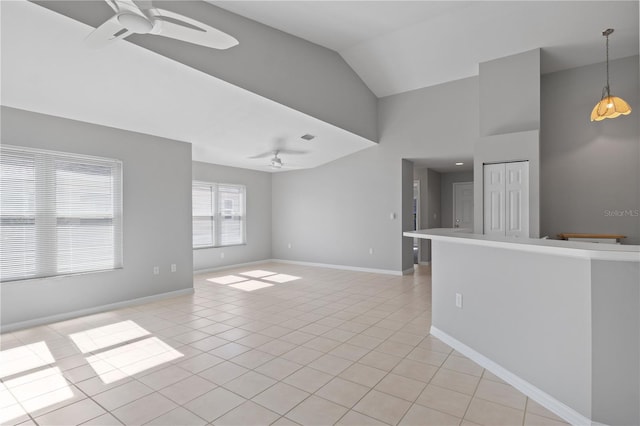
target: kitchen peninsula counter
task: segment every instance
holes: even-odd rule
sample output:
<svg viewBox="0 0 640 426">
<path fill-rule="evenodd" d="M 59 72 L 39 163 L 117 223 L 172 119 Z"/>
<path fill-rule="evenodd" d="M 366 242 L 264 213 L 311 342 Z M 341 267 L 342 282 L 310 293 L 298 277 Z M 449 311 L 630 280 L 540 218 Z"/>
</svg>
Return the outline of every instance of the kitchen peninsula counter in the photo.
<svg viewBox="0 0 640 426">
<path fill-rule="evenodd" d="M 640 424 L 640 246 L 523 238 L 498 238 L 450 229 L 428 229 L 403 233 L 404 237 L 432 239 L 432 335 L 444 341 L 573 424 L 603 423 L 613 425 Z"/>
</svg>

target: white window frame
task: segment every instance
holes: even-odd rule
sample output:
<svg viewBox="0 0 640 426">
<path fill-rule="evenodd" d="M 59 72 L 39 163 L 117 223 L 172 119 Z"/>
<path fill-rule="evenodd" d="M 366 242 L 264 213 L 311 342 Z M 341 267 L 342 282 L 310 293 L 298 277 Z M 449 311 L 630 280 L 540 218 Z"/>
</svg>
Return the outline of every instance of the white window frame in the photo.
<svg viewBox="0 0 640 426">
<path fill-rule="evenodd" d="M 197 186 L 209 188 L 212 193 L 211 215 L 205 215 L 193 216 L 193 209 L 192 212 L 192 225 L 195 229 L 195 218 L 211 218 L 213 225 L 212 244 L 200 245 L 196 246 L 193 242 L 192 237 L 192 246 L 194 250 L 234 246 L 247 245 L 247 230 L 246 186 L 241 184 L 214 183 L 194 180 L 192 183 L 192 194 L 193 188 Z M 236 218 L 240 220 L 241 230 L 240 242 L 222 244 L 222 224 L 224 218 Z M 227 187 L 237 188 L 241 193 L 241 211 L 231 213 L 237 213 L 230 215 L 222 202 L 220 188 Z"/>
<path fill-rule="evenodd" d="M 123 226 L 122 185 L 122 161 L 109 158 L 98 157 L 3 144 L 0 148 L 0 155 L 21 155 L 34 160 L 35 188 L 34 240 L 35 252 L 35 270 L 31 273 L 0 278 L 1 283 L 7 282 L 108 271 L 123 268 L 122 239 Z M 100 216 L 81 214 L 60 216 L 57 211 L 58 187 L 56 180 L 56 165 L 59 161 L 79 164 L 83 166 L 95 166 L 112 168 L 111 194 L 110 192 L 112 214 Z M 60 255 L 58 241 L 58 232 L 74 222 L 99 222 L 107 219 L 113 228 L 112 238 L 113 262 L 109 259 L 109 267 L 84 268 L 67 265 L 68 270 L 63 271 L 58 263 Z M 0 232 L 4 231 L 0 223 Z M 0 216 L 4 217 L 0 210 Z"/>
</svg>

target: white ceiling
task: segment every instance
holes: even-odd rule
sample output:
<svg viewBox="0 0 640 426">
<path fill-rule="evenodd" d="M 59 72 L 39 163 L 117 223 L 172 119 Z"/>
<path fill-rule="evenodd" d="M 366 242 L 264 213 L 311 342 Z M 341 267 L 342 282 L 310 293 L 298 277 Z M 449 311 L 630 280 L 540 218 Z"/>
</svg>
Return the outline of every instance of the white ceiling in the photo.
<svg viewBox="0 0 640 426">
<path fill-rule="evenodd" d="M 95 50 L 88 48 L 83 41 L 92 28 L 77 21 L 26 1 L 2 1 L 2 105 L 193 143 L 193 160 L 246 168 L 270 171 L 270 155 L 255 159 L 251 157 L 278 149 L 306 151 L 305 155 L 280 154 L 287 169 L 314 167 L 374 145 L 371 141 L 230 84 L 204 73 L 128 42 L 115 43 L 106 48 Z M 307 132 L 317 137 L 308 142 L 299 138 Z"/>
<path fill-rule="evenodd" d="M 616 31 L 611 37 L 611 59 L 638 55 L 638 1 L 363 1 L 208 1 L 212 4 L 337 51 L 378 97 L 386 96 L 476 75 L 479 63 L 539 48 L 543 49 L 542 73 L 551 72 L 604 61 L 604 42 L 601 31 L 612 26 Z"/>
<path fill-rule="evenodd" d="M 27 1 L 2 1 L 2 104 L 14 107 L 193 143 L 193 160 L 268 171 L 269 157 L 255 159 L 249 158 L 279 148 L 309 152 L 303 155 L 280 155 L 286 165 L 303 168 L 314 167 L 374 145 L 370 141 L 242 89 L 130 42 L 116 43 L 105 49 L 89 51 L 82 41 L 93 27 Z M 479 63 L 539 47 L 543 48 L 543 71 L 547 72 L 604 61 L 604 42 L 600 32 L 609 26 L 617 30 L 611 38 L 611 58 L 618 58 L 638 54 L 638 1 L 258 1 L 210 2 L 231 11 L 332 49 L 337 50 L 375 94 L 380 97 L 476 75 Z M 307 132 L 318 137 L 309 143 L 298 138 Z M 443 169 L 445 164 L 430 164 Z"/>
</svg>

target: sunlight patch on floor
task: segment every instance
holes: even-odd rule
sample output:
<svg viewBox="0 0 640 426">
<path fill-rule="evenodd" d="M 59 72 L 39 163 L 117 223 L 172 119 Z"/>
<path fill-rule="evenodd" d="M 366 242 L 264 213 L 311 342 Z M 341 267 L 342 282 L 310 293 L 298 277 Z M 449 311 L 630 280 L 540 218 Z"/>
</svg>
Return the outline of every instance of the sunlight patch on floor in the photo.
<svg viewBox="0 0 640 426">
<path fill-rule="evenodd" d="M 28 420 L 28 416 L 59 404 L 67 404 L 82 394 L 75 391 L 62 370 L 57 364 L 57 360 L 45 340 L 0 351 L 0 420 L 0 424 L 17 423 Z M 132 320 L 127 320 L 74 333 L 68 336 L 76 347 L 57 338 L 52 344 L 61 345 L 70 345 L 73 352 L 78 351 L 84 354 L 84 358 L 104 384 L 108 384 L 170 362 L 184 356 L 184 355 L 157 337 L 150 337 L 151 333 Z"/>
<path fill-rule="evenodd" d="M 245 291 L 252 291 L 264 288 L 272 287 L 274 283 L 281 284 L 301 279 L 301 277 L 264 270 L 252 270 L 250 271 L 240 272 L 239 275 L 229 275 L 218 277 L 208 278 L 207 281 L 214 283 L 223 285 Z M 248 277 L 255 278 L 251 280 L 244 277 Z"/>
<path fill-rule="evenodd" d="M 27 414 L 23 408 L 17 403 L 6 406 L 0 409 L 0 424 L 5 424 L 10 422 L 11 420 L 16 419 Z"/>
<path fill-rule="evenodd" d="M 249 271 L 240 273 L 240 275 L 242 275 L 254 278 L 262 278 L 268 276 L 277 274 L 274 272 L 262 270 L 251 270 L 253 271 Z"/>
<path fill-rule="evenodd" d="M 274 275 L 263 278 L 264 280 L 279 283 L 284 283 L 301 279 L 301 277 L 294 276 L 285 274 L 278 274 Z"/>
<path fill-rule="evenodd" d="M 6 350 L 0 352 L 0 378 L 5 378 L 23 372 L 54 363 L 54 359 L 46 343 L 43 341 Z"/>
<path fill-rule="evenodd" d="M 104 383 L 108 384 L 174 360 L 184 355 L 156 337 L 151 337 L 146 339 L 131 343 L 87 357 L 89 363 Z"/>
<path fill-rule="evenodd" d="M 228 285 L 231 287 L 245 291 L 252 291 L 264 288 L 274 286 L 271 284 L 256 280 L 250 280 L 244 282 Z"/>
<path fill-rule="evenodd" d="M 69 399 L 74 396 L 67 381 L 58 367 L 52 367 L 41 370 L 12 379 L 8 380 L 3 383 L 8 393 L 2 396 L 3 403 L 12 404 L 7 407 L 3 407 L 0 419 L 2 423 L 18 417 L 25 414 L 25 411 L 31 413 L 35 411 Z"/>
<path fill-rule="evenodd" d="M 233 275 L 228 275 L 226 276 L 207 279 L 207 281 L 223 285 L 233 284 L 239 282 L 245 281 L 248 279 L 244 277 L 240 277 Z"/>
<path fill-rule="evenodd" d="M 128 320 L 72 334 L 69 336 L 78 348 L 83 354 L 110 347 L 151 334 L 150 332 L 141 327 L 133 321 Z"/>
</svg>

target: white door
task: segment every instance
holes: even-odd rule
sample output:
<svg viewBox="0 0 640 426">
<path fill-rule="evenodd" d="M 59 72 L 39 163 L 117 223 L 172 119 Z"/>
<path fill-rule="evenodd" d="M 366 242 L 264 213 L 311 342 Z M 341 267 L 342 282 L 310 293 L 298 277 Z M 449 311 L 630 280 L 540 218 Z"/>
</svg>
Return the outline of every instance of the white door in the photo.
<svg viewBox="0 0 640 426">
<path fill-rule="evenodd" d="M 504 214 L 505 216 L 505 163 L 499 164 L 484 164 L 484 233 L 491 235 L 500 235 L 504 236 L 506 233 Z"/>
<path fill-rule="evenodd" d="M 453 184 L 453 204 L 454 202 L 453 211 L 454 211 L 453 224 L 454 228 L 463 228 L 472 229 L 473 225 L 474 203 L 473 182 L 462 182 Z"/>
<path fill-rule="evenodd" d="M 506 210 L 505 214 L 506 220 L 506 236 L 529 237 L 529 202 L 528 161 L 522 162 L 505 163 L 505 178 Z"/>
<path fill-rule="evenodd" d="M 484 164 L 484 234 L 521 237 L 529 237 L 529 194 L 528 161 L 519 162 L 492 164 Z"/>
</svg>

